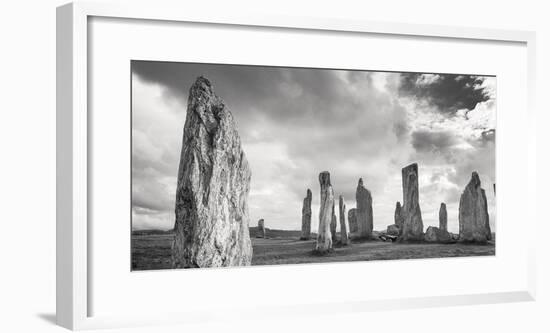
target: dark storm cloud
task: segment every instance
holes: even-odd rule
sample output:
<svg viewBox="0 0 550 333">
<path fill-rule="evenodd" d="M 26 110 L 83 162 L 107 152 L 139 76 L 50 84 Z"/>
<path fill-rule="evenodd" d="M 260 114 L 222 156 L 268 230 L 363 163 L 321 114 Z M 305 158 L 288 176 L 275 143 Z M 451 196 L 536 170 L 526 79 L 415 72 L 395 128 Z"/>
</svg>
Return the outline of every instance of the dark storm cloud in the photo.
<svg viewBox="0 0 550 333">
<path fill-rule="evenodd" d="M 444 113 L 452 114 L 461 109 L 473 110 L 478 103 L 487 101 L 491 98 L 489 94 L 482 86 L 484 78 L 479 76 L 467 75 L 441 74 L 429 74 L 407 73 L 402 75 L 399 90 L 400 94 L 408 96 L 413 96 L 419 99 L 423 99 L 437 107 L 437 109 Z"/>
</svg>

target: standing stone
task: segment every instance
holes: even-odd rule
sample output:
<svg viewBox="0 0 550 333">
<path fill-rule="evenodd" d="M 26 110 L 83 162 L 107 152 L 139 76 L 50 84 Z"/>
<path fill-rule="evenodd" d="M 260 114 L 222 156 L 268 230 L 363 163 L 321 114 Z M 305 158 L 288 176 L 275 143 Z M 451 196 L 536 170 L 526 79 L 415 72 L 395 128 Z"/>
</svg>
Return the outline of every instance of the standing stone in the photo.
<svg viewBox="0 0 550 333">
<path fill-rule="evenodd" d="M 461 196 L 459 206 L 459 240 L 466 242 L 486 242 L 492 238 L 489 222 L 489 218 L 487 206 L 487 201 L 485 191 L 481 186 L 481 182 L 478 173 L 473 171 L 470 182 L 467 185 Z"/>
<path fill-rule="evenodd" d="M 348 211 L 348 222 L 350 230 L 350 233 L 356 233 L 358 232 L 358 228 L 356 214 L 356 208 L 353 208 Z"/>
<path fill-rule="evenodd" d="M 260 219 L 259 221 L 258 219 L 258 225 L 257 227 L 258 229 L 256 237 L 259 238 L 264 238 L 266 237 L 266 233 L 264 223 L 264 219 Z"/>
<path fill-rule="evenodd" d="M 312 197 L 312 193 L 310 189 L 307 189 L 306 196 L 303 201 L 302 214 L 302 229 L 301 240 L 309 240 L 311 237 L 311 220 L 312 212 L 311 207 Z"/>
<path fill-rule="evenodd" d="M 176 219 L 174 229 L 175 235 L 172 247 L 172 264 L 174 268 L 210 267 L 251 265 L 252 249 L 249 232 L 248 196 L 250 187 L 251 171 L 244 153 L 232 114 L 220 98 L 216 96 L 208 79 L 200 76 L 190 88 L 177 181 L 175 212 Z"/>
<path fill-rule="evenodd" d="M 396 206 L 394 214 L 394 224 L 399 228 L 401 228 L 403 224 L 403 216 L 401 203 L 398 200 L 396 203 Z"/>
<path fill-rule="evenodd" d="M 330 227 L 332 243 L 335 244 L 336 244 L 337 240 L 337 236 L 336 232 L 337 226 L 337 218 L 335 212 L 335 203 L 333 200 L 332 213 Z"/>
<path fill-rule="evenodd" d="M 447 224 L 447 212 L 446 205 L 445 203 L 441 203 L 439 213 L 439 229 L 443 230 L 444 231 L 448 231 Z"/>
<path fill-rule="evenodd" d="M 356 204 L 357 206 L 356 215 L 358 230 L 358 236 L 361 238 L 368 238 L 372 237 L 373 223 L 372 196 L 369 190 L 364 187 L 362 178 L 359 178 L 358 185 L 356 191 Z"/>
<path fill-rule="evenodd" d="M 423 224 L 419 202 L 418 177 L 418 167 L 416 163 L 414 163 L 402 169 L 403 202 L 402 212 L 403 216 L 403 225 L 400 231 L 399 240 L 402 241 L 418 241 L 423 240 L 424 236 L 423 231 Z"/>
<path fill-rule="evenodd" d="M 341 194 L 339 197 L 339 209 L 340 231 L 340 243 L 343 245 L 348 245 L 349 243 L 349 238 L 347 229 L 346 224 L 346 207 L 343 196 Z"/>
<path fill-rule="evenodd" d="M 332 219 L 334 203 L 334 196 L 330 178 L 330 174 L 327 170 L 319 174 L 320 189 L 320 199 L 319 222 L 317 241 L 315 250 L 319 253 L 325 253 L 331 250 L 333 245 L 331 236 L 330 225 Z"/>
</svg>

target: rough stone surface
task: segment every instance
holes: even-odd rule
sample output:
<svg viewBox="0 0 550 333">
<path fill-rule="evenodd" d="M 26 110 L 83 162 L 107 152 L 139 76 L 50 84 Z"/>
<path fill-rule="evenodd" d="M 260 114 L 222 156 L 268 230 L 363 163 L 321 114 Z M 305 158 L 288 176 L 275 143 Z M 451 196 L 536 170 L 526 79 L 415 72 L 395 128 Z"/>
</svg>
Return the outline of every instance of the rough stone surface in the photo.
<svg viewBox="0 0 550 333">
<path fill-rule="evenodd" d="M 172 250 L 172 267 L 177 268 L 232 266 L 251 265 L 252 249 L 249 233 L 248 195 L 250 187 L 251 171 L 240 142 L 240 138 L 232 115 L 221 99 L 215 95 L 211 84 L 205 77 L 199 77 L 190 88 L 177 181 L 175 212 L 176 219 L 174 228 L 175 234 Z"/>
<path fill-rule="evenodd" d="M 358 229 L 358 237 L 363 238 L 371 238 L 373 229 L 373 220 L 372 197 L 370 191 L 364 187 L 362 178 L 360 178 L 357 185 L 356 194 L 356 217 Z"/>
<path fill-rule="evenodd" d="M 358 231 L 357 221 L 356 214 L 356 210 L 357 209 L 353 208 L 348 211 L 348 216 L 349 232 L 353 234 L 357 233 Z"/>
<path fill-rule="evenodd" d="M 439 229 L 446 231 L 448 231 L 447 224 L 447 212 L 446 205 L 445 203 L 441 203 L 439 213 Z"/>
<path fill-rule="evenodd" d="M 402 169 L 403 202 L 402 213 L 404 218 L 402 227 L 400 230 L 399 241 L 420 241 L 424 239 L 423 230 L 423 224 L 419 202 L 418 177 L 418 167 L 416 163 L 414 163 Z"/>
<path fill-rule="evenodd" d="M 319 222 L 317 241 L 315 250 L 320 253 L 324 253 L 329 251 L 333 248 L 330 225 L 332 219 L 334 203 L 334 194 L 330 179 L 330 174 L 327 170 L 319 174 L 320 190 L 320 199 Z"/>
<path fill-rule="evenodd" d="M 470 182 L 467 185 L 461 196 L 459 204 L 459 240 L 465 242 L 486 242 L 491 239 L 492 236 L 489 224 L 489 218 L 487 206 L 487 201 L 485 191 L 481 186 L 481 182 L 477 172 L 473 172 Z"/>
<path fill-rule="evenodd" d="M 264 219 L 260 219 L 259 221 L 258 219 L 258 229 L 256 237 L 259 238 L 265 238 L 266 236 L 266 232 L 264 223 Z"/>
<path fill-rule="evenodd" d="M 312 193 L 310 189 L 307 189 L 306 196 L 303 201 L 302 214 L 302 229 L 301 240 L 309 240 L 311 237 L 311 222 L 312 212 L 311 208 L 312 198 Z"/>
<path fill-rule="evenodd" d="M 385 232 L 389 235 L 396 236 L 398 236 L 400 231 L 400 227 L 396 224 L 392 224 L 387 227 L 387 231 Z"/>
<path fill-rule="evenodd" d="M 398 200 L 396 203 L 396 206 L 394 214 L 394 224 L 398 226 L 400 229 L 403 224 L 403 216 L 401 203 Z"/>
<path fill-rule="evenodd" d="M 428 242 L 439 242 L 443 243 L 450 242 L 452 239 L 451 235 L 446 230 L 442 230 L 439 228 L 431 226 L 429 226 L 426 231 L 426 232 L 424 236 L 424 240 Z"/>
<path fill-rule="evenodd" d="M 337 226 L 337 220 L 334 202 L 336 201 L 333 201 L 332 213 L 330 227 L 331 234 L 331 238 L 334 245 L 337 241 L 337 232 L 336 234 Z"/>
<path fill-rule="evenodd" d="M 350 243 L 349 238 L 348 232 L 346 224 L 346 207 L 344 199 L 342 195 L 340 195 L 339 198 L 339 211 L 340 233 L 340 241 L 341 245 L 347 245 Z"/>
</svg>

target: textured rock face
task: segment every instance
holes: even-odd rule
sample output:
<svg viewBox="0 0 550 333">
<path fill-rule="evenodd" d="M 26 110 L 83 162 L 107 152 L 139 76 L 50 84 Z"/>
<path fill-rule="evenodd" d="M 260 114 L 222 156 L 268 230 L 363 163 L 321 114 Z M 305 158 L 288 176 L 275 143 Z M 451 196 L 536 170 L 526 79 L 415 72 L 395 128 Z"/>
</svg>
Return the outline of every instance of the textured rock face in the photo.
<svg viewBox="0 0 550 333">
<path fill-rule="evenodd" d="M 448 231 L 447 224 L 447 212 L 446 205 L 445 203 L 441 203 L 439 213 L 439 229 L 446 231 Z"/>
<path fill-rule="evenodd" d="M 418 167 L 416 163 L 414 163 L 402 169 L 403 202 L 402 212 L 403 216 L 403 225 L 400 231 L 399 240 L 402 241 L 418 241 L 423 240 L 423 224 L 419 202 L 418 177 Z"/>
<path fill-rule="evenodd" d="M 397 203 L 396 201 L 396 206 L 394 214 L 394 224 L 398 226 L 400 229 L 403 224 L 403 216 L 401 203 L 398 201 Z"/>
<path fill-rule="evenodd" d="M 312 193 L 310 189 L 307 189 L 306 196 L 303 201 L 302 214 L 302 229 L 301 240 L 309 240 L 311 237 L 311 220 L 312 212 L 311 207 L 312 197 Z"/>
<path fill-rule="evenodd" d="M 357 221 L 356 214 L 356 210 L 357 209 L 353 208 L 348 211 L 348 216 L 349 232 L 352 233 L 357 233 L 358 231 Z"/>
<path fill-rule="evenodd" d="M 323 253 L 331 250 L 333 245 L 330 228 L 330 224 L 332 219 L 334 204 L 334 196 L 330 178 L 330 173 L 326 171 L 319 174 L 320 189 L 320 200 L 319 223 L 317 241 L 315 250 L 318 252 Z"/>
<path fill-rule="evenodd" d="M 176 218 L 174 230 L 175 236 L 172 248 L 172 264 L 174 268 L 209 267 L 251 265 L 252 249 L 249 232 L 248 194 L 250 186 L 251 172 L 243 150 L 233 117 L 220 98 L 215 95 L 211 83 L 205 78 L 199 77 L 190 89 L 187 110 L 177 182 L 175 213 Z"/>
<path fill-rule="evenodd" d="M 332 214 L 330 226 L 331 236 L 331 238 L 334 245 L 337 241 L 337 236 L 336 232 L 337 226 L 337 218 L 335 212 L 336 212 L 335 209 L 334 201 L 333 200 Z"/>
<path fill-rule="evenodd" d="M 260 219 L 259 221 L 258 219 L 258 231 L 256 237 L 259 238 L 265 238 L 266 236 L 265 226 L 264 223 L 264 219 Z"/>
<path fill-rule="evenodd" d="M 400 231 L 400 227 L 397 225 L 396 224 L 392 224 L 387 227 L 387 229 L 386 233 L 393 236 L 398 236 Z"/>
<path fill-rule="evenodd" d="M 428 227 L 424 236 L 424 240 L 428 242 L 442 242 L 440 243 L 450 242 L 452 239 L 451 235 L 445 230 L 440 230 L 442 229 L 435 227 L 432 226 Z"/>
<path fill-rule="evenodd" d="M 459 206 L 459 237 L 460 241 L 469 242 L 485 242 L 492 239 L 489 223 L 489 218 L 487 206 L 487 202 L 485 192 L 481 187 L 481 182 L 478 173 L 473 171 L 471 179 L 461 196 Z"/>
<path fill-rule="evenodd" d="M 358 231 L 358 236 L 362 238 L 368 238 L 372 237 L 373 223 L 372 197 L 369 190 L 364 187 L 362 178 L 359 178 L 358 185 L 356 191 L 356 216 Z"/>
<path fill-rule="evenodd" d="M 339 195 L 339 210 L 340 232 L 341 236 L 340 243 L 343 245 L 348 245 L 349 243 L 349 239 L 348 232 L 346 224 L 346 207 L 345 202 L 343 196 Z"/>
</svg>

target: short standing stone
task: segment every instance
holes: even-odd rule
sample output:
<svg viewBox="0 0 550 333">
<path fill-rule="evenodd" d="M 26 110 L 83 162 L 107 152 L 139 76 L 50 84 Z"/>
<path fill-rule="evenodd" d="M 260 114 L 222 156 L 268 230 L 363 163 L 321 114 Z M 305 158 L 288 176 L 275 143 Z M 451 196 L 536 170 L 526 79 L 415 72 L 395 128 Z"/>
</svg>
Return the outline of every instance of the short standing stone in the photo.
<svg viewBox="0 0 550 333">
<path fill-rule="evenodd" d="M 337 241 L 337 235 L 336 231 L 337 227 L 337 218 L 335 212 L 335 207 L 334 202 L 333 200 L 332 214 L 330 226 L 331 236 L 331 238 L 334 245 Z"/>
<path fill-rule="evenodd" d="M 348 222 L 351 234 L 354 234 L 358 232 L 358 229 L 356 215 L 356 208 L 353 208 L 348 211 Z"/>
<path fill-rule="evenodd" d="M 309 240 L 311 237 L 311 222 L 312 212 L 311 208 L 312 198 L 312 193 L 310 189 L 307 189 L 306 196 L 303 201 L 302 214 L 302 227 L 301 240 Z"/>
<path fill-rule="evenodd" d="M 346 207 L 343 196 L 341 194 L 339 197 L 339 209 L 340 231 L 340 243 L 343 245 L 348 245 L 349 243 L 349 238 L 346 223 Z"/>
<path fill-rule="evenodd" d="M 330 228 L 330 224 L 332 219 L 334 203 L 334 196 L 330 178 L 330 174 L 327 170 L 319 174 L 320 190 L 320 199 L 319 222 L 317 241 L 315 250 L 319 253 L 325 253 L 331 250 L 333 245 Z"/>
<path fill-rule="evenodd" d="M 248 196 L 250 187 L 251 171 L 244 153 L 233 116 L 224 103 L 214 92 L 211 84 L 205 77 L 199 77 L 190 88 L 182 144 L 176 187 L 174 239 L 172 246 L 172 267 L 179 268 L 232 266 L 251 265 L 252 249 L 249 230 Z"/>
<path fill-rule="evenodd" d="M 446 205 L 445 203 L 441 203 L 439 213 L 439 229 L 446 231 L 448 231 L 447 224 L 447 212 Z"/>
<path fill-rule="evenodd" d="M 419 202 L 418 175 L 418 167 L 416 163 L 414 163 L 402 169 L 403 202 L 402 213 L 404 218 L 403 222 L 403 226 L 400 230 L 399 241 L 419 241 L 424 239 L 423 228 L 423 224 Z"/>
<path fill-rule="evenodd" d="M 266 232 L 264 223 L 264 219 L 260 219 L 259 221 L 258 219 L 258 225 L 257 227 L 258 229 L 256 237 L 259 238 L 265 238 L 266 236 Z"/>
<path fill-rule="evenodd" d="M 360 178 L 357 185 L 356 194 L 356 215 L 358 230 L 358 236 L 361 238 L 372 238 L 373 222 L 372 197 L 370 192 L 363 184 L 362 178 Z"/>
<path fill-rule="evenodd" d="M 489 222 L 489 218 L 485 190 L 481 186 L 481 182 L 477 172 L 473 172 L 470 182 L 467 185 L 461 196 L 459 206 L 459 237 L 460 241 L 469 242 L 486 242 L 492 238 Z"/>
</svg>

